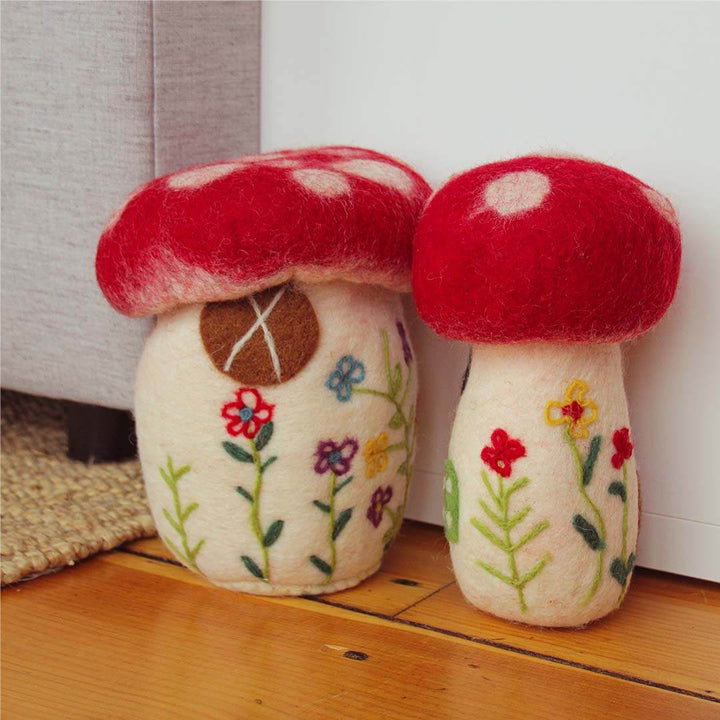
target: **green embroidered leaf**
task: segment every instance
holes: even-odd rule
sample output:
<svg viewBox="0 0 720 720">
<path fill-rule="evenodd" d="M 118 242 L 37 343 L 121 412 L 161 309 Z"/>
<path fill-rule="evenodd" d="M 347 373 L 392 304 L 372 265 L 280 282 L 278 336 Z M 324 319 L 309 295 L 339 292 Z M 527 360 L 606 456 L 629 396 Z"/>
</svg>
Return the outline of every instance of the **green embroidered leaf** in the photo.
<svg viewBox="0 0 720 720">
<path fill-rule="evenodd" d="M 444 507 L 444 522 L 445 536 L 449 542 L 456 543 L 459 541 L 459 483 L 454 464 L 449 458 L 445 462 Z"/>
<path fill-rule="evenodd" d="M 200 506 L 197 502 L 193 502 L 186 507 L 182 512 L 179 517 L 180 522 L 183 523 L 190 515 L 195 510 Z"/>
<path fill-rule="evenodd" d="M 267 548 L 273 545 L 277 541 L 280 536 L 284 526 L 284 520 L 275 520 L 270 526 L 266 532 L 263 541 L 263 545 Z"/>
<path fill-rule="evenodd" d="M 505 552 L 509 552 L 511 549 L 506 545 L 504 541 L 499 538 L 489 529 L 478 521 L 477 518 L 471 518 L 471 524 L 485 536 L 490 541 Z"/>
<path fill-rule="evenodd" d="M 161 535 L 163 542 L 168 546 L 175 556 L 181 559 L 181 560 L 185 560 L 185 556 L 167 536 Z"/>
<path fill-rule="evenodd" d="M 514 586 L 515 582 L 509 577 L 503 574 L 503 573 L 492 566 L 480 560 L 476 560 L 477 564 L 484 569 L 490 574 L 505 583 L 509 585 Z"/>
<path fill-rule="evenodd" d="M 395 367 L 390 386 L 390 392 L 391 396 L 395 397 L 399 391 L 401 387 L 402 383 L 402 372 L 400 363 L 398 362 Z"/>
<path fill-rule="evenodd" d="M 189 464 L 187 464 L 174 471 L 174 477 L 176 482 L 180 480 L 184 475 L 190 472 L 191 468 Z"/>
<path fill-rule="evenodd" d="M 600 449 L 602 436 L 597 435 L 592 438 L 590 443 L 590 447 L 582 469 L 582 479 L 583 485 L 588 486 L 591 480 L 594 468 Z"/>
<path fill-rule="evenodd" d="M 263 425 L 258 433 L 255 440 L 255 447 L 258 452 L 262 450 L 269 442 L 272 437 L 274 429 L 274 423 L 270 421 Z"/>
<path fill-rule="evenodd" d="M 543 558 L 530 570 L 526 573 L 517 581 L 517 586 L 522 587 L 539 574 L 539 573 L 552 558 L 552 556 L 548 554 Z"/>
<path fill-rule="evenodd" d="M 309 559 L 312 564 L 319 570 L 323 573 L 327 575 L 331 575 L 333 571 L 330 565 L 316 555 L 312 555 Z"/>
<path fill-rule="evenodd" d="M 266 469 L 278 459 L 277 456 L 272 456 L 266 460 L 261 466 L 261 472 L 263 472 L 264 473 Z"/>
<path fill-rule="evenodd" d="M 481 477 L 486 488 L 491 497 L 495 503 L 502 512 L 504 504 L 496 494 L 488 478 L 486 471 L 482 469 L 481 473 Z"/>
<path fill-rule="evenodd" d="M 333 540 L 337 539 L 340 533 L 349 521 L 352 515 L 353 508 L 347 508 L 341 512 L 337 518 L 333 529 L 332 536 Z"/>
<path fill-rule="evenodd" d="M 223 441 L 223 447 L 228 454 L 235 459 L 241 462 L 252 463 L 253 461 L 252 455 L 235 443 L 228 441 Z"/>
<path fill-rule="evenodd" d="M 326 513 L 330 513 L 330 507 L 329 505 L 318 500 L 313 500 L 313 504 L 321 510 Z"/>
<path fill-rule="evenodd" d="M 499 516 L 489 508 L 489 506 L 480 498 L 479 503 L 484 511 L 492 521 L 502 529 L 505 529 L 506 524 L 502 517 Z"/>
<path fill-rule="evenodd" d="M 623 483 L 618 481 L 615 481 L 609 484 L 608 490 L 608 494 L 619 496 L 623 503 L 627 501 L 627 496 L 626 489 Z"/>
<path fill-rule="evenodd" d="M 335 489 L 333 494 L 336 495 L 346 486 L 354 479 L 354 476 L 349 476 L 349 477 L 345 479 L 336 485 Z"/>
<path fill-rule="evenodd" d="M 397 410 L 391 418 L 389 422 L 389 427 L 392 429 L 398 429 L 402 427 L 403 423 L 403 418 L 402 414 Z"/>
<path fill-rule="evenodd" d="M 408 416 L 408 420 L 407 424 L 409 428 L 414 428 L 416 407 L 415 405 L 411 405 L 409 413 Z"/>
<path fill-rule="evenodd" d="M 407 461 L 403 461 L 397 470 L 397 474 L 402 475 L 407 475 L 408 473 L 408 465 Z"/>
<path fill-rule="evenodd" d="M 628 571 L 631 571 L 634 567 L 636 557 L 634 552 L 631 552 L 628 558 L 628 564 L 627 562 Z"/>
<path fill-rule="evenodd" d="M 158 467 L 159 471 L 164 481 L 168 486 L 172 490 L 174 490 L 176 485 L 175 481 L 170 477 L 162 467 Z"/>
<path fill-rule="evenodd" d="M 521 538 L 521 539 L 514 543 L 511 549 L 514 553 L 516 551 L 536 537 L 550 525 L 549 521 L 545 520 L 536 525 Z"/>
<path fill-rule="evenodd" d="M 506 524 L 507 529 L 511 530 L 519 524 L 527 515 L 531 511 L 531 506 L 528 505 L 522 510 L 517 513 L 510 518 L 508 520 Z"/>
<path fill-rule="evenodd" d="M 173 528 L 177 533 L 182 535 L 183 531 L 181 526 L 170 514 L 167 509 L 163 508 L 163 513 L 166 519 Z"/>
<path fill-rule="evenodd" d="M 247 570 L 254 576 L 259 579 L 265 579 L 262 571 L 256 563 L 249 556 L 243 555 L 241 559 Z"/>
<path fill-rule="evenodd" d="M 573 517 L 573 527 L 580 533 L 587 544 L 592 550 L 597 551 L 605 548 L 605 544 L 604 542 L 598 533 L 594 525 L 581 515 L 578 514 Z"/>
<path fill-rule="evenodd" d="M 628 573 L 625 565 L 619 557 L 613 558 L 610 568 L 610 574 L 620 585 L 624 587 L 626 583 Z"/>
<path fill-rule="evenodd" d="M 236 490 L 237 492 L 250 502 L 254 502 L 254 499 L 251 493 L 246 490 L 242 487 L 237 485 Z"/>
<path fill-rule="evenodd" d="M 205 542 L 205 537 L 197 543 L 193 549 L 191 549 L 189 554 L 191 559 L 194 561 L 200 550 L 203 546 Z"/>
<path fill-rule="evenodd" d="M 509 486 L 506 490 L 504 495 L 506 499 L 510 497 L 514 492 L 523 488 L 529 484 L 530 480 L 526 477 L 521 477 Z"/>
</svg>

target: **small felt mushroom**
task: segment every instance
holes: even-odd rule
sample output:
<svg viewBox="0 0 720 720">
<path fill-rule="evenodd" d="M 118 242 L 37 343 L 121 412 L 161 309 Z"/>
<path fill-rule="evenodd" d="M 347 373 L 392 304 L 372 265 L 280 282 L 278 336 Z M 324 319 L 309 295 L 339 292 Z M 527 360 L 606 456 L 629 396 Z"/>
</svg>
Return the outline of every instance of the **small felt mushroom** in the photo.
<svg viewBox="0 0 720 720">
<path fill-rule="evenodd" d="M 619 605 L 627 589 L 635 560 L 638 525 L 638 485 L 622 372 L 620 344 L 650 329 L 666 311 L 675 294 L 682 247 L 678 223 L 669 200 L 623 171 L 584 159 L 531 156 L 479 167 L 454 178 L 435 194 L 421 217 L 414 247 L 413 287 L 420 316 L 440 335 L 472 343 L 471 364 L 453 428 L 446 468 L 446 525 L 455 572 L 465 597 L 478 607 L 511 620 L 550 626 L 577 626 L 599 618 Z"/>
<path fill-rule="evenodd" d="M 406 164 L 362 148 L 330 147 L 274 153 L 193 168 L 154 180 L 138 190 L 111 221 L 100 239 L 96 262 L 98 282 L 111 305 L 128 316 L 159 315 L 138 367 L 135 406 L 140 456 L 150 504 L 161 537 L 181 561 L 220 586 L 260 594 L 298 594 L 328 592 L 352 586 L 376 571 L 400 526 L 412 474 L 417 377 L 399 295 L 410 288 L 411 242 L 419 214 L 430 189 Z"/>
</svg>

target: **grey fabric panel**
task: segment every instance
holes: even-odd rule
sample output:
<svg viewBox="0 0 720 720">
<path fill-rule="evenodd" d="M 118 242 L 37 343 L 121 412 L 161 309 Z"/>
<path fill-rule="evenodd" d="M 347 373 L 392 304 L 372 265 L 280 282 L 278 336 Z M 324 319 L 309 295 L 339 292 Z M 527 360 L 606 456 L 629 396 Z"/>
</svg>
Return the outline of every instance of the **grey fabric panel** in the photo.
<svg viewBox="0 0 720 720">
<path fill-rule="evenodd" d="M 160 173 L 189 164 L 258 149 L 258 3 L 248 3 L 184 3 L 114 2 L 18 2 L 2 4 L 2 386 L 33 393 L 116 407 L 131 407 L 135 366 L 151 321 L 122 318 L 107 305 L 95 284 L 93 264 L 96 243 L 106 219 L 136 185 Z M 183 47 L 193 62 L 182 65 Z M 158 76 L 157 95 L 152 82 Z"/>
<path fill-rule="evenodd" d="M 161 0 L 154 5 L 156 173 L 160 175 L 189 165 L 257 152 L 259 144 L 259 50 L 260 2 L 179 2 Z"/>
</svg>

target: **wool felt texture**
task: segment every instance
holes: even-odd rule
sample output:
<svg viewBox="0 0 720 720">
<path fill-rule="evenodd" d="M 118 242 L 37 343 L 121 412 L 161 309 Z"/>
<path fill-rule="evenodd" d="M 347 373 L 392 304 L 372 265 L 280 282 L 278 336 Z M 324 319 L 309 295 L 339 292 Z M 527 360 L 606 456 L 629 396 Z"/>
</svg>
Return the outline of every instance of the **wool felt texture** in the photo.
<svg viewBox="0 0 720 720">
<path fill-rule="evenodd" d="M 161 537 L 181 561 L 219 586 L 253 593 L 283 595 L 330 592 L 350 587 L 376 571 L 399 528 L 407 498 L 414 452 L 417 379 L 414 355 L 406 331 L 399 297 L 388 289 L 337 281 L 323 284 L 297 284 L 286 291 L 304 297 L 311 306 L 319 328 L 316 350 L 299 371 L 279 383 L 251 386 L 218 369 L 219 360 L 210 357 L 202 332 L 204 305 L 192 304 L 164 314 L 149 338 L 137 371 L 136 414 L 140 457 L 151 509 Z"/>
<path fill-rule="evenodd" d="M 329 147 L 277 152 L 192 168 L 159 178 L 137 189 L 111 220 L 101 236 L 96 257 L 96 273 L 99 284 L 110 304 L 122 313 L 133 316 L 163 313 L 181 304 L 231 300 L 295 279 L 307 282 L 324 282 L 340 279 L 380 285 L 400 292 L 410 289 L 411 245 L 417 218 L 431 190 L 418 174 L 399 161 L 373 151 L 352 147 Z"/>
<path fill-rule="evenodd" d="M 561 157 L 528 156 L 482 166 L 456 176 L 433 195 L 420 220 L 414 245 L 413 286 L 418 312 L 431 327 L 446 337 L 478 343 L 547 341 L 558 342 L 620 342 L 647 330 L 661 318 L 674 297 L 681 259 L 680 231 L 673 207 L 667 199 L 628 173 L 591 160 Z"/>
<path fill-rule="evenodd" d="M 450 443 L 445 483 L 446 528 L 456 578 L 467 600 L 482 609 L 509 620 L 547 626 L 580 626 L 606 615 L 619 605 L 626 592 L 634 564 L 638 526 L 638 483 L 622 377 L 620 348 L 618 344 L 592 345 L 535 343 L 520 345 L 474 345 L 468 382 L 460 401 Z"/>
</svg>

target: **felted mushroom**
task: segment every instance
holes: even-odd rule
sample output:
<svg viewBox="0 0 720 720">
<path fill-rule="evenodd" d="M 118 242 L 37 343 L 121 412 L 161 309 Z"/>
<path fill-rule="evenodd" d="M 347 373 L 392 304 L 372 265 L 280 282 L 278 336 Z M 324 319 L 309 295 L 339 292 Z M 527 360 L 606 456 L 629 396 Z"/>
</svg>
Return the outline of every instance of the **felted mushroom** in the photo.
<svg viewBox="0 0 720 720">
<path fill-rule="evenodd" d="M 549 626 L 579 626 L 602 616 L 621 604 L 635 563 L 638 522 L 638 486 L 622 372 L 620 344 L 650 329 L 665 313 L 675 294 L 682 248 L 678 223 L 670 201 L 637 179 L 605 164 L 574 158 L 531 156 L 481 166 L 453 178 L 433 196 L 420 220 L 414 246 L 413 286 L 419 314 L 438 334 L 472 343 L 471 365 L 454 423 L 445 475 L 446 526 L 456 577 L 467 600 L 480 608 L 510 620 Z"/>
<path fill-rule="evenodd" d="M 354 147 L 326 147 L 261 155 L 194 168 L 156 179 L 136 191 L 103 231 L 96 257 L 97 279 L 106 297 L 117 310 L 130 316 L 159 315 L 157 325 L 147 341 L 137 373 L 135 408 L 140 456 L 150 505 L 161 537 L 179 560 L 219 586 L 260 594 L 323 593 L 350 587 L 376 571 L 400 526 L 412 475 L 417 377 L 399 295 L 410 288 L 411 239 L 429 187 L 411 168 L 385 155 Z"/>
</svg>

